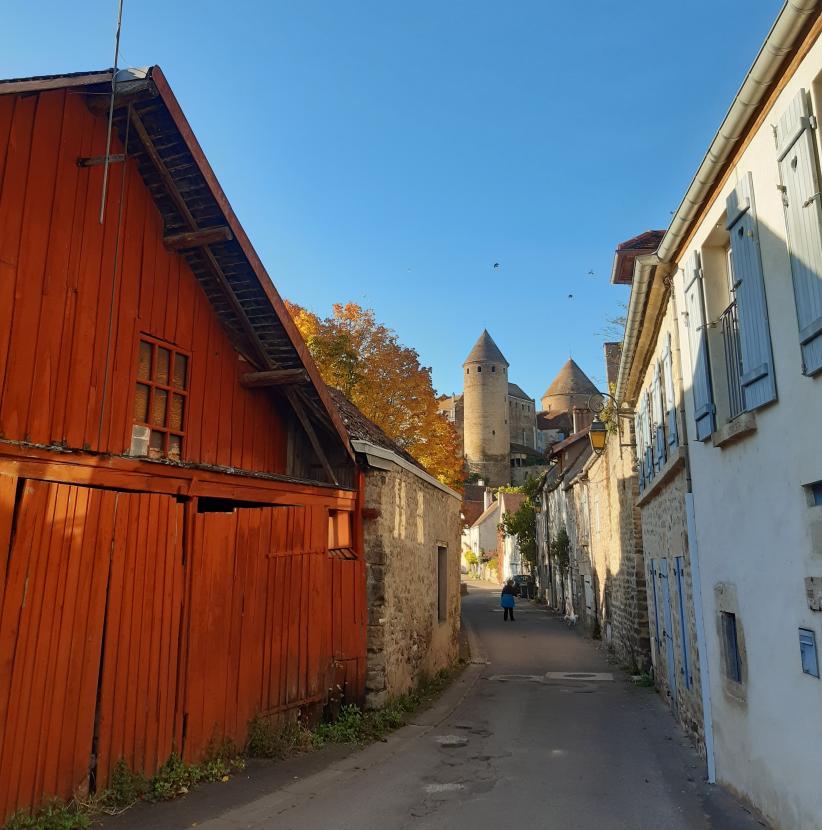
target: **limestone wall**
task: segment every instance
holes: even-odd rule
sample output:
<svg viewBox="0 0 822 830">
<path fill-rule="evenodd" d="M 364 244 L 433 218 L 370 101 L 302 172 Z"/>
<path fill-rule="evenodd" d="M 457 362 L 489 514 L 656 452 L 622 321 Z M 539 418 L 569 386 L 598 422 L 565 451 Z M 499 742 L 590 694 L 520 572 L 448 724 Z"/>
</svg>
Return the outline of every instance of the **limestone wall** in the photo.
<svg viewBox="0 0 822 830">
<path fill-rule="evenodd" d="M 411 689 L 424 676 L 430 676 L 457 660 L 460 605 L 460 501 L 405 470 L 397 468 L 391 471 L 371 470 L 366 475 L 364 536 L 369 614 L 368 641 L 367 706 L 378 707 L 387 700 Z M 443 611 L 445 619 L 439 620 L 438 597 L 438 547 L 447 548 L 447 586 Z"/>
</svg>

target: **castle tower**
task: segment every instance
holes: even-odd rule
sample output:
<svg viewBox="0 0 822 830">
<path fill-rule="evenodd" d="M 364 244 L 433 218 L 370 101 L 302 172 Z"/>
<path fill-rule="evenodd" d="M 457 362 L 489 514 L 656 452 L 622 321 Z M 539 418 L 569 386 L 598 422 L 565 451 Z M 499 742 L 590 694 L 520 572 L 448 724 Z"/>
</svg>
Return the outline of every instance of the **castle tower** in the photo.
<svg viewBox="0 0 822 830">
<path fill-rule="evenodd" d="M 490 487 L 510 483 L 510 439 L 507 408 L 508 404 L 508 362 L 485 329 L 464 362 L 464 445 L 469 471 L 479 474 Z"/>
<path fill-rule="evenodd" d="M 593 417 L 588 408 L 589 401 L 592 395 L 597 395 L 598 391 L 590 379 L 573 359 L 569 359 L 563 366 L 558 374 L 543 395 L 541 400 L 543 411 L 552 416 L 565 412 L 572 418 L 574 432 L 589 425 Z"/>
</svg>

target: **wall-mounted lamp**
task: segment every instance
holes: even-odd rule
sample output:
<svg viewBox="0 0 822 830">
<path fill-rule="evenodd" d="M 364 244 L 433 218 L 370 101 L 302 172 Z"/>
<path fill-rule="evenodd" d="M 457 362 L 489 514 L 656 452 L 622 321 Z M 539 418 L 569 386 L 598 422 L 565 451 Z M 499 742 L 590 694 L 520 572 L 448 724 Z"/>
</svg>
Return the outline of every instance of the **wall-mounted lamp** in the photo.
<svg viewBox="0 0 822 830">
<path fill-rule="evenodd" d="M 633 410 L 625 409 L 611 394 L 598 392 L 588 398 L 588 408 L 595 416 L 589 428 L 589 440 L 594 454 L 601 455 L 606 449 L 608 433 L 606 425 L 598 416 L 605 410 L 607 403 L 606 398 L 613 404 L 613 412 L 617 417 L 628 418 L 633 418 L 634 414 Z M 621 447 L 633 448 L 633 445 L 619 443 Z"/>
</svg>

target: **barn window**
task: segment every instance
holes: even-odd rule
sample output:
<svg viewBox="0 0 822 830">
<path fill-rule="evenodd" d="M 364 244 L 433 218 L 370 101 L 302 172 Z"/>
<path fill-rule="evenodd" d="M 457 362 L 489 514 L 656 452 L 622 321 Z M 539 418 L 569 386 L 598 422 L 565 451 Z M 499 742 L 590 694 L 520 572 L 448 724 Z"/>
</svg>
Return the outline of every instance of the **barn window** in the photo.
<svg viewBox="0 0 822 830">
<path fill-rule="evenodd" d="M 353 530 L 352 515 L 351 511 L 335 510 L 329 510 L 328 519 L 328 552 L 331 557 L 343 559 L 356 559 L 356 554 L 353 548 Z"/>
<path fill-rule="evenodd" d="M 189 356 L 163 342 L 141 336 L 139 343 L 137 374 L 133 411 L 134 425 L 132 436 L 132 454 L 145 455 L 151 458 L 167 458 L 180 461 L 185 433 L 185 421 L 190 370 Z"/>
</svg>

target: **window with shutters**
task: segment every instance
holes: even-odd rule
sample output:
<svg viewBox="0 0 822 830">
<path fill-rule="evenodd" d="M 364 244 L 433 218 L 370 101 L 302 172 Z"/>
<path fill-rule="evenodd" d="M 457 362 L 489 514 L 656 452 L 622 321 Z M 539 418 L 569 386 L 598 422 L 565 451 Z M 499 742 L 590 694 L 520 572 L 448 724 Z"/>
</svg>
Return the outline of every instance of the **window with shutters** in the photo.
<svg viewBox="0 0 822 830">
<path fill-rule="evenodd" d="M 817 122 L 811 110 L 810 95 L 802 88 L 777 121 L 775 131 L 776 152 L 795 300 L 803 372 L 809 376 L 822 371 L 822 208 L 821 181 L 816 140 Z"/>
<path fill-rule="evenodd" d="M 170 344 L 140 334 L 133 408 L 132 454 L 179 461 L 183 456 L 190 373 L 190 356 Z"/>
</svg>

